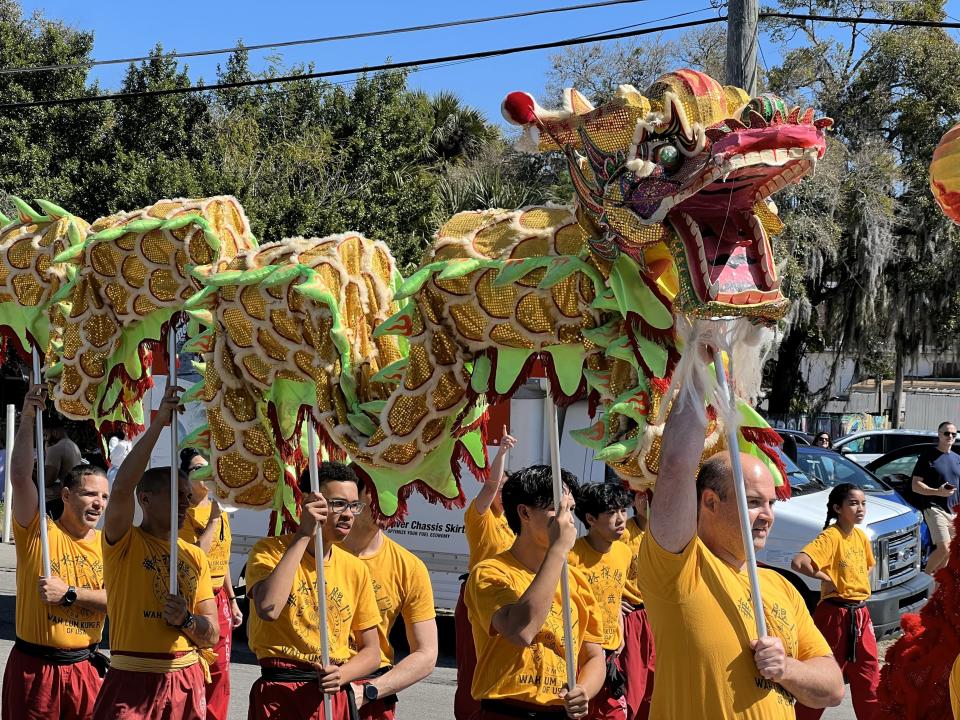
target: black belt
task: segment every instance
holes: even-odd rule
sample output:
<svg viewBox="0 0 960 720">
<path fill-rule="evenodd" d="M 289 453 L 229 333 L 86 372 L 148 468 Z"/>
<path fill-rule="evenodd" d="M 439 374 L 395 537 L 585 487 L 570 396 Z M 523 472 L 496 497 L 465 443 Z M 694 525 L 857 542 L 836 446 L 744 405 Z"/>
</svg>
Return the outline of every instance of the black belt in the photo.
<svg viewBox="0 0 960 720">
<path fill-rule="evenodd" d="M 74 649 L 61 649 L 30 643 L 18 637 L 15 640 L 14 648 L 26 655 L 38 658 L 52 664 L 64 666 L 77 664 L 86 661 L 91 662 L 97 670 L 100 677 L 104 677 L 109 666 L 109 659 L 98 651 L 98 643 L 87 647 Z"/>
<path fill-rule="evenodd" d="M 622 698 L 625 694 L 626 686 L 626 675 L 617 666 L 615 662 L 616 655 L 616 651 L 610 650 L 605 650 L 606 673 L 605 682 L 610 696 L 616 699 Z"/>
<path fill-rule="evenodd" d="M 500 700 L 484 699 L 480 701 L 481 709 L 487 711 L 511 717 L 532 719 L 531 720 L 562 718 L 567 718 L 566 709 L 562 707 L 550 708 L 541 708 L 535 709 L 528 706 L 516 704 Z"/>
<path fill-rule="evenodd" d="M 461 583 L 465 583 L 469 577 L 469 573 L 467 573 L 460 575 L 458 579 Z"/>
<path fill-rule="evenodd" d="M 268 682 L 315 682 L 319 686 L 319 676 L 317 671 L 300 667 L 281 667 L 269 665 L 261 667 L 261 680 Z M 346 694 L 348 705 L 348 720 L 359 720 L 359 715 L 350 683 L 341 688 Z M 333 696 L 324 694 L 324 701 Z"/>
<path fill-rule="evenodd" d="M 390 665 L 387 665 L 380 668 L 361 679 L 358 682 L 362 684 L 371 680 L 381 677 L 394 668 Z M 398 696 L 394 694 L 379 696 L 377 701 L 381 701 L 389 707 L 392 707 L 398 703 Z"/>
<path fill-rule="evenodd" d="M 860 637 L 860 632 L 857 620 L 857 610 L 866 606 L 865 601 L 850 601 L 839 598 L 827 598 L 825 602 L 849 611 L 849 634 L 847 646 L 847 660 L 851 662 L 856 662 L 856 650 L 857 642 Z"/>
</svg>

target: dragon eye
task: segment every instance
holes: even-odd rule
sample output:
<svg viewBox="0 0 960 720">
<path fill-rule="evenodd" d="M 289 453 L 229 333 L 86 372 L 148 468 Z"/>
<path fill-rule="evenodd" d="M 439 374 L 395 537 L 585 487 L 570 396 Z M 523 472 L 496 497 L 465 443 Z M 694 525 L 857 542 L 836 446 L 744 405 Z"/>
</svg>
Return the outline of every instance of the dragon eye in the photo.
<svg viewBox="0 0 960 720">
<path fill-rule="evenodd" d="M 663 167 L 666 172 L 673 172 L 679 169 L 682 162 L 681 155 L 674 145 L 669 143 L 660 146 L 655 150 L 654 157 L 654 162 Z"/>
</svg>

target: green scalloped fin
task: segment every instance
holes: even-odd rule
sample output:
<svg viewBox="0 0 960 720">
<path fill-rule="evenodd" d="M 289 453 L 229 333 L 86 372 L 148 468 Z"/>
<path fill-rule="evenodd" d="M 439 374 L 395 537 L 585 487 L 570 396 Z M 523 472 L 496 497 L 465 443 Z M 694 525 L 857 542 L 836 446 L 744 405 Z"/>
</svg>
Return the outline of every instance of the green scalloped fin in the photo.
<svg viewBox="0 0 960 720">
<path fill-rule="evenodd" d="M 208 423 L 199 426 L 182 438 L 180 442 L 181 448 L 190 447 L 209 451 L 210 443 L 210 429 Z M 184 403 L 193 401 L 187 399 L 187 392 L 180 398 Z M 209 457 L 205 458 L 209 461 Z"/>
<path fill-rule="evenodd" d="M 194 402 L 202 402 L 203 394 L 205 387 L 205 381 L 200 381 L 202 382 L 195 383 L 182 394 L 180 400 L 183 405 Z"/>
<path fill-rule="evenodd" d="M 621 337 L 607 347 L 604 352 L 605 356 L 621 360 L 628 363 L 639 372 L 639 364 L 628 337 Z"/>
<path fill-rule="evenodd" d="M 435 272 L 439 271 L 445 266 L 445 261 L 437 261 L 426 265 L 420 268 L 398 286 L 393 297 L 394 302 L 406 299 L 418 293 L 423 286 Z"/>
<path fill-rule="evenodd" d="M 300 263 L 283 267 L 277 265 L 274 272 L 267 278 L 261 282 L 261 286 L 265 288 L 273 287 L 291 282 L 298 278 L 304 271 L 304 267 Z"/>
<path fill-rule="evenodd" d="M 565 255 L 552 258 L 544 276 L 538 284 L 538 288 L 547 290 L 577 272 L 584 274 L 591 280 L 595 290 L 598 292 L 605 287 L 603 276 L 592 266 L 577 256 Z"/>
<path fill-rule="evenodd" d="M 404 357 L 396 361 L 381 369 L 370 378 L 370 382 L 374 383 L 399 384 L 402 380 L 407 367 L 409 363 L 409 357 Z"/>
<path fill-rule="evenodd" d="M 8 336 L 15 337 L 23 353 L 29 355 L 33 346 L 30 340 L 31 335 L 36 341 L 38 348 L 46 348 L 49 343 L 49 320 L 46 313 L 39 308 L 22 307 L 14 299 L 9 302 L 0 303 L 0 327 L 6 327 Z"/>
<path fill-rule="evenodd" d="M 607 446 L 610 441 L 608 421 L 605 416 L 589 427 L 570 431 L 570 436 L 579 444 L 585 447 L 592 449 L 596 452 Z"/>
<path fill-rule="evenodd" d="M 584 329 L 580 332 L 584 338 L 601 348 L 607 348 L 610 344 L 624 336 L 624 324 L 622 318 L 614 318 L 603 325 L 595 328 Z"/>
<path fill-rule="evenodd" d="M 494 381 L 494 388 L 497 394 L 504 394 L 514 385 L 528 358 L 533 354 L 532 350 L 499 346 L 496 350 L 497 355 L 496 370 Z"/>
<path fill-rule="evenodd" d="M 604 370 L 598 371 L 584 367 L 583 374 L 586 379 L 588 387 L 596 391 L 603 397 L 609 397 L 611 394 L 610 386 L 611 378 L 611 374 L 609 370 Z"/>
<path fill-rule="evenodd" d="M 636 452 L 640 442 L 642 435 L 638 434 L 636 436 L 609 444 L 594 455 L 594 460 L 603 462 L 616 461 L 620 461 Z"/>
<path fill-rule="evenodd" d="M 271 387 L 265 401 L 275 408 L 279 424 L 280 437 L 290 440 L 298 430 L 298 420 L 300 416 L 300 407 L 314 407 L 316 403 L 316 387 L 314 383 L 306 380 L 296 380 L 289 378 L 277 378 Z"/>
<path fill-rule="evenodd" d="M 17 209 L 20 216 L 21 223 L 30 223 L 37 224 L 49 222 L 50 218 L 34 210 L 30 205 L 20 198 L 16 196 L 9 196 L 10 201 L 14 204 Z"/>
<path fill-rule="evenodd" d="M 570 397 L 575 394 L 581 383 L 585 351 L 583 345 L 579 344 L 564 344 L 547 346 L 542 349 L 552 355 L 554 371 L 559 381 L 560 388 L 565 396 Z"/>
<path fill-rule="evenodd" d="M 408 338 L 420 335 L 424 331 L 418 308 L 415 303 L 410 303 L 376 327 L 371 335 L 375 338 L 391 335 L 403 336 Z"/>
<path fill-rule="evenodd" d="M 598 292 L 594 300 L 591 304 L 591 308 L 597 310 L 619 312 L 620 307 L 614 294 L 609 288 L 605 288 L 602 292 Z"/>
<path fill-rule="evenodd" d="M 14 223 L 8 216 L 1 212 L 0 213 L 0 224 L 4 228 Z"/>
<path fill-rule="evenodd" d="M 460 278 L 470 274 L 475 271 L 482 268 L 499 267 L 501 263 L 495 260 L 475 258 L 459 258 L 448 260 L 444 262 L 445 266 L 437 277 L 437 280 L 451 280 Z"/>
<path fill-rule="evenodd" d="M 622 252 L 610 269 L 609 284 L 616 299 L 618 308 L 624 318 L 631 312 L 638 314 L 650 325 L 656 329 L 667 330 L 673 326 L 674 320 L 672 312 L 649 288 L 641 276 L 637 263 Z"/>
<path fill-rule="evenodd" d="M 399 507 L 399 494 L 404 487 L 417 481 L 423 483 L 439 496 L 450 501 L 456 500 L 461 494 L 460 487 L 451 469 L 452 460 L 458 452 L 457 445 L 461 442 L 460 438 L 449 437 L 449 433 L 445 431 L 446 437 L 432 450 L 409 467 L 400 467 L 392 466 L 388 468 L 369 464 L 356 458 L 352 459 L 369 476 L 375 487 L 377 504 L 381 513 L 386 517 L 394 517 Z"/>
<path fill-rule="evenodd" d="M 487 391 L 489 387 L 490 376 L 492 369 L 492 363 L 490 357 L 484 354 L 477 357 L 474 362 L 472 371 L 470 375 L 471 388 L 478 393 L 483 393 Z"/>
<path fill-rule="evenodd" d="M 644 377 L 639 376 L 639 385 L 619 395 L 606 411 L 607 416 L 620 414 L 627 417 L 634 421 L 642 433 L 647 423 L 651 406 L 648 386 Z"/>
<path fill-rule="evenodd" d="M 50 201 L 43 199 L 35 198 L 34 201 L 46 214 L 50 219 L 70 218 L 71 214 L 58 205 Z"/>
<path fill-rule="evenodd" d="M 501 261 L 497 276 L 492 283 L 492 287 L 501 287 L 510 285 L 519 281 L 531 272 L 537 269 L 548 267 L 552 259 L 551 257 L 531 257 L 522 259 L 513 259 Z"/>
</svg>

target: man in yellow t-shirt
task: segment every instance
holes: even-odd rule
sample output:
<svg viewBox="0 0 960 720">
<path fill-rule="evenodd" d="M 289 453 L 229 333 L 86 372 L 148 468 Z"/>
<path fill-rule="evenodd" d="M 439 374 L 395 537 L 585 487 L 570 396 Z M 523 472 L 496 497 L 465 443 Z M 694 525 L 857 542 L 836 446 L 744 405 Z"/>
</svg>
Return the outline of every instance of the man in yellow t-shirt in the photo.
<svg viewBox="0 0 960 720">
<path fill-rule="evenodd" d="M 16 545 L 16 639 L 6 663 L 2 691 L 2 720 L 45 720 L 49 718 L 88 720 L 101 685 L 105 664 L 96 649 L 101 638 L 106 608 L 106 593 L 103 587 L 103 559 L 100 534 L 95 528 L 109 498 L 105 472 L 93 466 L 78 466 L 67 475 L 60 491 L 64 510 L 56 522 L 40 515 L 38 490 L 34 480 L 34 419 L 44 409 L 45 393 L 37 386 L 31 386 L 26 396 L 9 469 L 12 487 L 13 532 Z M 44 578 L 39 523 L 46 523 L 52 577 Z"/>
<path fill-rule="evenodd" d="M 650 716 L 651 720 L 793 720 L 795 698 L 810 707 L 834 706 L 843 699 L 843 679 L 828 645 L 814 625 L 800 595 L 784 577 L 771 570 L 760 570 L 760 581 L 769 636 L 757 638 L 730 458 L 722 453 L 704 462 L 698 473 L 707 423 L 703 405 L 696 401 L 676 402 L 663 431 L 659 474 L 653 498 L 648 532 L 640 548 L 639 582 L 654 633 L 657 652 L 657 674 Z M 774 482 L 763 462 L 741 453 L 750 524 L 755 547 L 762 548 L 773 522 Z M 705 394 L 694 376 L 682 391 L 700 399 Z"/>
<path fill-rule="evenodd" d="M 626 678 L 619 657 L 624 645 L 623 615 L 621 609 L 625 585 L 633 558 L 629 547 L 619 539 L 624 536 L 627 519 L 627 509 L 632 503 L 631 493 L 618 483 L 604 482 L 581 486 L 576 493 L 576 516 L 587 527 L 587 534 L 577 540 L 570 554 L 570 565 L 583 571 L 600 606 L 602 615 L 603 641 L 602 645 L 606 656 L 606 680 L 600 692 L 591 700 L 589 720 L 626 720 L 625 685 Z"/>
<path fill-rule="evenodd" d="M 504 425 L 500 447 L 481 490 L 468 506 L 464 515 L 465 534 L 469 550 L 468 573 L 481 561 L 499 554 L 511 546 L 515 537 L 504 516 L 500 490 L 506 475 L 505 465 L 508 451 L 516 445 L 516 439 L 508 434 Z M 464 597 L 467 575 L 461 576 L 461 587 L 455 610 L 454 620 L 457 678 L 454 702 L 454 720 L 470 720 L 479 707 L 470 692 L 476 660 L 476 655 Z"/>
<path fill-rule="evenodd" d="M 435 606 L 429 573 L 423 561 L 388 537 L 371 512 L 359 514 L 342 546 L 361 560 L 370 571 L 374 592 L 380 613 L 378 632 L 380 647 L 380 666 L 376 672 L 354 685 L 361 720 L 394 720 L 397 701 L 396 693 L 407 688 L 431 674 L 436 664 L 438 643 Z M 390 633 L 398 617 L 402 617 L 410 653 L 394 666 L 394 652 L 389 640 Z M 369 507 L 372 497 L 367 481 L 360 477 L 360 500 Z"/>
<path fill-rule="evenodd" d="M 634 493 L 633 506 L 634 514 L 627 522 L 622 541 L 630 548 L 632 559 L 624 588 L 622 609 L 623 617 L 624 646 L 619 658 L 626 679 L 625 696 L 627 707 L 627 720 L 648 720 L 654 684 L 655 654 L 652 632 L 638 585 L 639 553 L 647 525 L 647 510 L 649 491 Z"/>
<path fill-rule="evenodd" d="M 335 462 L 322 462 L 319 467 L 320 495 L 309 494 L 309 478 L 306 472 L 299 482 L 303 495 L 300 523 L 296 533 L 261 540 L 251 549 L 246 574 L 252 609 L 248 626 L 248 643 L 260 662 L 262 675 L 251 688 L 248 720 L 312 720 L 322 716 L 323 702 L 330 702 L 333 720 L 346 720 L 354 700 L 350 684 L 371 674 L 380 664 L 380 649 L 377 630 L 380 617 L 370 575 L 364 563 L 339 546 L 349 533 L 356 518 L 366 507 L 359 499 L 357 477 L 349 467 Z M 320 646 L 315 537 L 318 524 L 322 531 L 327 604 L 326 630 L 329 643 L 329 664 L 323 667 Z M 350 650 L 351 635 L 356 640 L 356 652 Z"/>
<path fill-rule="evenodd" d="M 211 681 L 206 684 L 207 720 L 226 720 L 229 712 L 230 680 L 229 672 L 233 629 L 242 624 L 242 615 L 234 595 L 229 566 L 232 540 L 228 516 L 221 509 L 216 499 L 211 499 L 206 484 L 193 480 L 193 475 L 208 464 L 206 460 L 195 448 L 186 448 L 180 452 L 180 471 L 191 479 L 191 504 L 178 536 L 185 541 L 200 548 L 208 557 L 219 625 L 219 641 L 214 648 L 217 658 L 210 666 Z"/>
<path fill-rule="evenodd" d="M 552 468 L 542 465 L 528 467 L 510 476 L 502 488 L 504 512 L 517 537 L 511 548 L 476 565 L 467 583 L 466 601 L 478 658 L 471 692 L 481 706 L 473 720 L 506 720 L 520 716 L 535 718 L 586 718 L 590 700 L 598 693 L 605 679 L 601 610 L 582 571 L 569 568 L 569 581 L 573 638 L 565 638 L 560 583 L 565 561 L 577 538 L 573 516 L 574 502 L 569 490 L 577 482 L 571 474 L 563 470 L 564 493 L 559 513 L 554 512 Z M 568 689 L 565 653 L 566 642 L 572 644 L 577 665 L 575 686 Z"/>
<path fill-rule="evenodd" d="M 107 588 L 110 625 L 111 666 L 94 709 L 94 720 L 204 720 L 206 716 L 205 682 L 208 676 L 207 667 L 219 634 L 208 560 L 199 548 L 177 537 L 178 594 L 169 594 L 170 538 L 181 526 L 190 505 L 191 487 L 185 475 L 178 476 L 178 527 L 171 527 L 170 467 L 146 469 L 153 449 L 164 426 L 171 422 L 179 405 L 179 387 L 168 387 L 153 421 L 126 458 L 115 478 L 103 528 L 105 584 Z M 143 518 L 139 526 L 133 526 L 135 498 L 141 507 Z"/>
</svg>

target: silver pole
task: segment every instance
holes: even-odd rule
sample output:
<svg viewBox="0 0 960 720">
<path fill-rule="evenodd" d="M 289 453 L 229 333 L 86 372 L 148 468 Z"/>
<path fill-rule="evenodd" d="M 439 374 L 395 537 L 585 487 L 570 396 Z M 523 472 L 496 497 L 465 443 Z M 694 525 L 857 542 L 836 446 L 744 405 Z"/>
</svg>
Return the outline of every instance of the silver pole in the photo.
<svg viewBox="0 0 960 720">
<path fill-rule="evenodd" d="M 12 403 L 6 406 L 6 427 L 4 500 L 3 542 L 8 544 L 11 540 L 12 528 L 12 474 L 11 470 L 15 433 L 15 407 Z"/>
<path fill-rule="evenodd" d="M 35 442 L 37 458 L 38 509 L 43 569 L 45 579 L 51 577 L 50 557 L 46 515 L 45 452 L 43 434 L 43 423 L 42 412 L 37 412 L 35 416 Z M 35 347 L 32 354 L 33 366 L 33 383 L 39 387 L 42 382 L 40 355 Z"/>
<path fill-rule="evenodd" d="M 576 686 L 577 671 L 572 624 L 568 564 L 565 558 L 561 574 L 562 613 L 564 628 L 564 643 L 566 659 L 567 686 L 570 691 Z M 556 408 L 550 392 L 550 382 L 548 378 L 546 404 L 548 417 L 550 441 L 550 450 L 553 480 L 553 496 L 555 512 L 559 513 L 563 494 L 563 489 L 560 458 L 559 428 Z"/>
<path fill-rule="evenodd" d="M 315 556 L 317 571 L 318 616 L 318 629 L 320 640 L 321 661 L 324 667 L 329 666 L 329 642 L 327 630 L 327 600 L 325 586 L 324 549 L 322 530 L 322 526 L 317 525 L 315 532 Z M 308 418 L 307 423 L 308 455 L 308 463 L 311 493 L 319 494 L 319 484 L 317 450 L 317 440 L 312 422 Z M 329 697 L 324 697 L 323 701 L 324 715 L 325 720 L 332 720 L 332 709 Z"/>
<path fill-rule="evenodd" d="M 753 541 L 744 481 L 737 436 L 736 424 L 728 424 L 725 428 L 727 443 L 731 459 L 742 537 L 750 586 L 758 637 L 766 637 L 767 630 L 760 588 L 755 551 Z M 729 399 L 731 409 L 735 408 L 735 398 L 728 384 L 720 350 L 714 350 L 715 370 L 720 392 Z"/>
<path fill-rule="evenodd" d="M 178 523 L 179 487 L 178 452 L 178 439 L 177 434 L 178 414 L 175 410 L 171 417 L 170 428 L 170 453 L 171 457 L 170 474 L 170 530 L 169 545 L 170 549 L 169 584 L 169 592 L 173 595 L 178 594 Z M 177 383 L 177 372 L 176 329 L 172 317 L 168 329 L 167 343 L 168 371 L 168 387 L 175 387 Z"/>
</svg>

